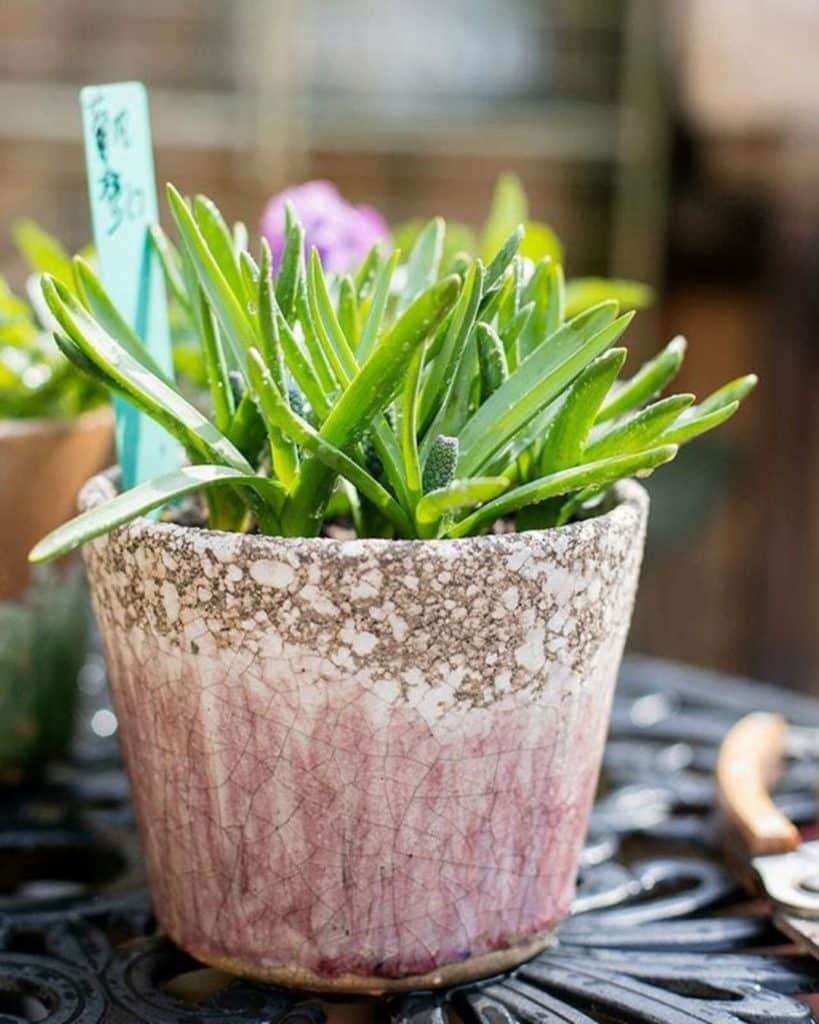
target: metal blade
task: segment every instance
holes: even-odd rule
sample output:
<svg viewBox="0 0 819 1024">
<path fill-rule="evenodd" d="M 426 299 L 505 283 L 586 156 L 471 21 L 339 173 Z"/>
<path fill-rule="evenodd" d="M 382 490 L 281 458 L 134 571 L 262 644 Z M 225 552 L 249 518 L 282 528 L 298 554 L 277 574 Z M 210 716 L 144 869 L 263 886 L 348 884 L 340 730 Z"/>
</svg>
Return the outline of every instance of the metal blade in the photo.
<svg viewBox="0 0 819 1024">
<path fill-rule="evenodd" d="M 784 912 L 819 919 L 819 840 L 801 844 L 797 850 L 789 853 L 754 857 L 751 863 L 758 874 L 766 892 L 775 905 Z"/>
<path fill-rule="evenodd" d="M 819 959 L 819 921 L 795 916 L 778 910 L 774 915 L 774 923 L 776 927 L 790 938 L 807 953 L 815 958 Z"/>
</svg>

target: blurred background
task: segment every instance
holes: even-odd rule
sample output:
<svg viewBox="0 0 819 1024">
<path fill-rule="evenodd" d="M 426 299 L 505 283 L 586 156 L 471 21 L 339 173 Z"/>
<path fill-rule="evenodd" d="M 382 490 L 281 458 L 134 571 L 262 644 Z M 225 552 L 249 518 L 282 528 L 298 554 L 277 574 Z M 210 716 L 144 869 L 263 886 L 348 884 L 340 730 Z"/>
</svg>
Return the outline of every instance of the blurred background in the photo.
<svg viewBox="0 0 819 1024">
<path fill-rule="evenodd" d="M 726 428 L 693 444 L 656 482 L 650 540 L 631 648 L 752 675 L 819 693 L 819 410 L 813 400 L 819 367 L 819 8 L 816 0 L 379 0 L 141 0 L 137 5 L 100 0 L 3 0 L 0 9 L 0 268 L 17 285 L 23 277 L 7 233 L 13 219 L 29 214 L 75 249 L 90 238 L 76 89 L 89 82 L 142 78 L 151 92 L 159 180 L 212 195 L 228 215 L 255 226 L 267 196 L 287 185 L 315 177 L 332 178 L 351 201 L 373 203 L 392 221 L 438 213 L 476 225 L 482 223 L 498 173 L 513 170 L 527 187 L 533 216 L 551 223 L 566 243 L 570 274 L 602 273 L 646 280 L 658 290 L 659 304 L 632 327 L 633 365 L 677 332 L 691 343 L 679 387 L 703 394 L 727 379 L 753 369 L 763 383 Z"/>
</svg>

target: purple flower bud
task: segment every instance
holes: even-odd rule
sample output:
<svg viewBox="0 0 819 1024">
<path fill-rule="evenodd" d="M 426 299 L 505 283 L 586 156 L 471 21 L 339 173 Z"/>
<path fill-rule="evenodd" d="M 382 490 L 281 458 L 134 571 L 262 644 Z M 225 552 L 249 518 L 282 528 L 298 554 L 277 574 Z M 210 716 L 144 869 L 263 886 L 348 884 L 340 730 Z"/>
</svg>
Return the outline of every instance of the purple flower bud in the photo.
<svg viewBox="0 0 819 1024">
<path fill-rule="evenodd" d="M 274 269 L 278 268 L 285 244 L 285 203 L 290 203 L 305 232 L 305 248 L 307 252 L 314 246 L 317 250 L 325 270 L 341 273 L 351 272 L 360 264 L 373 245 L 389 238 L 388 225 L 378 211 L 368 205 L 353 206 L 342 197 L 335 186 L 329 181 L 315 180 L 282 191 L 269 200 L 262 217 L 260 229 L 270 244 Z"/>
</svg>

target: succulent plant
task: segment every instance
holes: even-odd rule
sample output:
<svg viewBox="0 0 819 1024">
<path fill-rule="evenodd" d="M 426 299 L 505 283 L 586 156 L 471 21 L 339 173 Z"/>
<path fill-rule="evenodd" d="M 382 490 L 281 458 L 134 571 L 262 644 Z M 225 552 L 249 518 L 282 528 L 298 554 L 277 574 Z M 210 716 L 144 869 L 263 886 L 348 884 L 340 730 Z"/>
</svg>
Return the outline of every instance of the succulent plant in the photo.
<svg viewBox="0 0 819 1024">
<path fill-rule="evenodd" d="M 78 368 L 161 423 L 183 446 L 189 463 L 164 477 L 145 483 L 80 516 L 42 541 L 31 554 L 35 561 L 50 559 L 141 514 L 195 492 L 205 496 L 210 528 L 317 537 L 332 519 L 347 518 L 359 536 L 457 538 L 488 531 L 501 520 L 516 519 L 518 528 L 553 527 L 596 510 L 622 477 L 647 474 L 674 457 L 679 445 L 727 420 L 756 382 L 752 375 L 731 382 L 698 404 L 690 394 L 659 397 L 681 365 L 686 343 L 678 337 L 627 380 L 618 380 L 627 352 L 620 344 L 634 311 L 621 312 L 615 294 L 636 305 L 634 285 L 590 279 L 567 287 L 555 251 L 536 262 L 518 253 L 525 229 L 513 230 L 487 263 L 459 254 L 455 273 L 442 268 L 446 224 L 438 217 L 419 231 L 407 259 L 373 248 L 353 274 L 330 275 L 314 250 L 304 259 L 301 227 L 288 207 L 285 243 L 277 273 L 264 238 L 257 262 L 209 199 L 186 200 L 170 185 L 167 196 L 179 237 L 178 248 L 157 228 L 153 234 L 171 290 L 194 318 L 203 353 L 213 410 L 209 419 L 188 402 L 148 356 L 83 258 L 75 259 L 73 287 L 47 273 L 41 283 L 43 297 L 58 326 L 56 343 Z"/>
<path fill-rule="evenodd" d="M 106 392 L 84 374 L 78 372 L 61 354 L 52 339 L 47 311 L 39 301 L 39 289 L 31 288 L 33 302 L 14 294 L 4 278 L 0 277 L 0 418 L 47 418 L 75 416 L 104 400 Z M 13 237 L 33 276 L 48 272 L 59 280 L 71 280 L 72 261 L 56 240 L 31 221 L 21 221 L 13 227 Z"/>
</svg>

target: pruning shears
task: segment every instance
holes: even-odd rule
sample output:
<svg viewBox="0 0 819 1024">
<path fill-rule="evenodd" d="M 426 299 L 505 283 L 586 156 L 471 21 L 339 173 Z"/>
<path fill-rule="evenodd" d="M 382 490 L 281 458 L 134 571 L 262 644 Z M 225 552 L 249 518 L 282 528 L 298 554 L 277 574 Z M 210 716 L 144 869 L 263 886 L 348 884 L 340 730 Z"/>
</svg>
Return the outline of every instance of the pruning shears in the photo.
<svg viewBox="0 0 819 1024">
<path fill-rule="evenodd" d="M 739 720 L 728 732 L 720 748 L 717 766 L 717 785 L 719 802 L 728 825 L 729 852 L 740 855 L 742 861 L 750 866 L 757 887 L 761 886 L 773 906 L 775 925 L 813 956 L 819 958 L 819 840 L 802 842 L 798 828 L 771 800 L 770 790 L 780 775 L 784 755 L 819 760 L 819 730 L 790 726 L 781 714 L 753 713 Z"/>
</svg>

